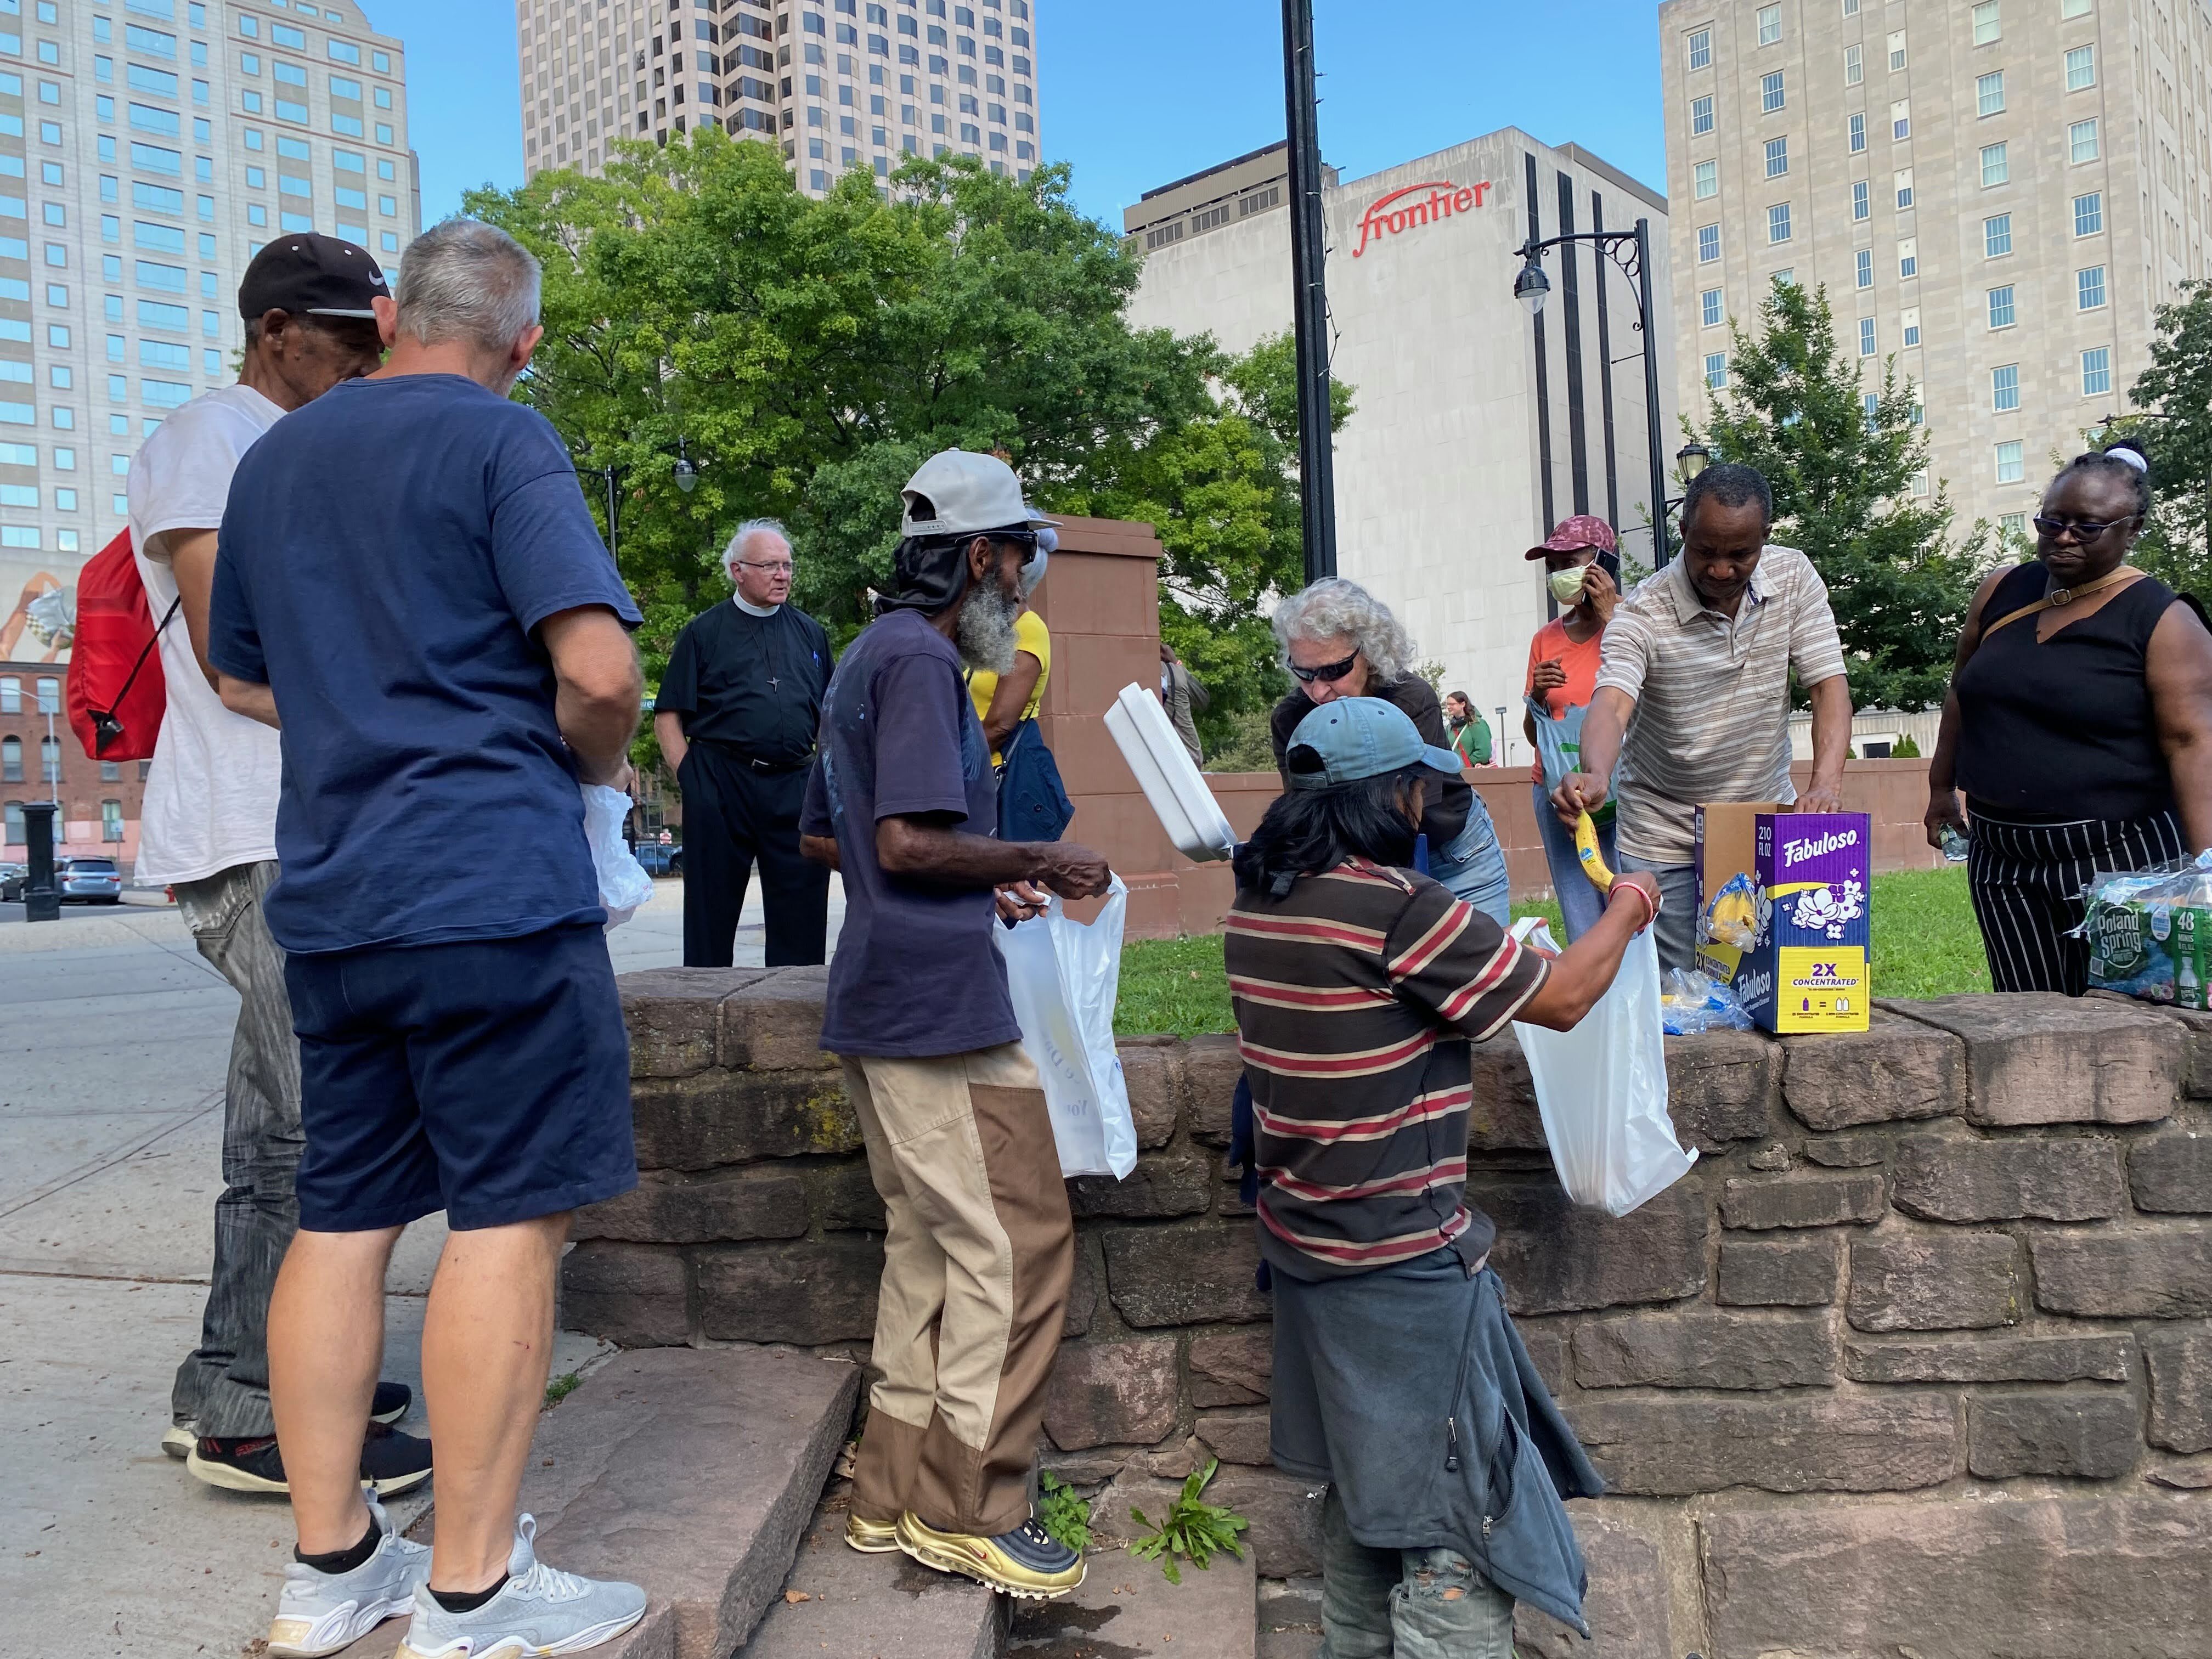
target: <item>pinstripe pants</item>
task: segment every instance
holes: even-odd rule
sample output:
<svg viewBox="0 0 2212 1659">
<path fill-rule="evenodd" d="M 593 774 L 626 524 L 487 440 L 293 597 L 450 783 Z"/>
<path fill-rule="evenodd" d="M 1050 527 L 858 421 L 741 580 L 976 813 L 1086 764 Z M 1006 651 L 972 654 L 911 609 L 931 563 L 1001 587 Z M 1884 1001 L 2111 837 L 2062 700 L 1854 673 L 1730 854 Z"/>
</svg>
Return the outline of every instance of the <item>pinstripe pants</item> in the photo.
<svg viewBox="0 0 2212 1659">
<path fill-rule="evenodd" d="M 2187 857 L 2178 821 L 2171 810 L 2136 820 L 2022 824 L 1985 816 L 1970 808 L 1969 888 L 1996 991 L 2046 991 L 2079 997 L 2087 992 L 2087 942 L 2070 933 L 2084 919 L 2083 890 L 2094 875 L 2101 872 L 2150 870 Z"/>
</svg>

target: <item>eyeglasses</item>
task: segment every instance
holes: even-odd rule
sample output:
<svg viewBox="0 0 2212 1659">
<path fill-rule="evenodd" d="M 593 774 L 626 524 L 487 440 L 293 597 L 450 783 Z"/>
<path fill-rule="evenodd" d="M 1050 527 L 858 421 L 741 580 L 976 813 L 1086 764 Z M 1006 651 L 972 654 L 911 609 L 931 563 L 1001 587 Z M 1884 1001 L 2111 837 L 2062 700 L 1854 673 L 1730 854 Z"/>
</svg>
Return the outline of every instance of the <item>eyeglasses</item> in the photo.
<svg viewBox="0 0 2212 1659">
<path fill-rule="evenodd" d="M 2086 544 L 2100 538 L 2111 529 L 2133 522 L 2141 515 L 2130 515 L 2118 520 L 2105 522 L 2085 521 L 2075 522 L 2039 515 L 2031 520 L 2033 526 L 2041 535 L 2054 540 L 2070 534 L 2077 544 Z"/>
<path fill-rule="evenodd" d="M 742 567 L 766 571 L 773 574 L 791 575 L 794 568 L 791 562 L 757 562 L 737 560 L 737 563 Z"/>
<path fill-rule="evenodd" d="M 1351 672 L 1359 653 L 1356 651 L 1338 662 L 1310 667 L 1291 664 L 1289 671 L 1300 683 L 1335 682 Z"/>
</svg>

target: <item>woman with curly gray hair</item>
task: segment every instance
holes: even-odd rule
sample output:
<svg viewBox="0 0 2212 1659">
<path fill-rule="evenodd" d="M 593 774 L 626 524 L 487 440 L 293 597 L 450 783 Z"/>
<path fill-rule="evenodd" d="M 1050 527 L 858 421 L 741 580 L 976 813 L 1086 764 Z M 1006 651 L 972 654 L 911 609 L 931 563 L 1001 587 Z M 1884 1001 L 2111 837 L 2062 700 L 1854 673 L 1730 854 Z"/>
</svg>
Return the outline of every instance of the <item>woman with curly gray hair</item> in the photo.
<svg viewBox="0 0 2212 1659">
<path fill-rule="evenodd" d="M 1272 620 L 1285 667 L 1298 684 L 1275 706 L 1271 719 L 1273 749 L 1287 790 L 1285 755 L 1299 722 L 1316 706 L 1345 697 L 1368 696 L 1390 702 L 1411 718 L 1426 742 L 1440 749 L 1449 746 L 1437 694 L 1411 666 L 1415 646 L 1389 609 L 1358 584 L 1339 578 L 1324 578 L 1281 602 Z M 1507 870 L 1492 819 L 1480 795 L 1465 781 L 1450 781 L 1436 789 L 1421 817 L 1420 833 L 1427 838 L 1429 875 L 1503 927 L 1510 923 Z"/>
</svg>

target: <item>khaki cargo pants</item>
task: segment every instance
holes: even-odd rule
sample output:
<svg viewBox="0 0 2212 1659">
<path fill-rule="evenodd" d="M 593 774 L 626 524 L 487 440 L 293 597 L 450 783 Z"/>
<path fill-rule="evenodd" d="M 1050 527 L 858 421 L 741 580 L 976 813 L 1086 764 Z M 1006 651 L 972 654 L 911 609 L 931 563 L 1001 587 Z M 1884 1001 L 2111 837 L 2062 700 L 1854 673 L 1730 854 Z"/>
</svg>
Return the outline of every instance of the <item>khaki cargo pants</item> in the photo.
<svg viewBox="0 0 2212 1659">
<path fill-rule="evenodd" d="M 1044 1392 L 1059 1345 L 1073 1265 L 1073 1223 L 1046 1105 L 1035 1068 L 1018 1043 L 930 1059 L 842 1058 L 846 1085 L 860 1121 L 873 1183 L 887 1210 L 885 1253 L 872 1357 L 884 1378 L 875 1385 L 855 1470 L 853 1514 L 886 1523 L 908 1509 L 937 1529 L 991 1536 L 1018 1528 L 1030 1515 L 1027 1481 L 1042 1424 Z"/>
</svg>

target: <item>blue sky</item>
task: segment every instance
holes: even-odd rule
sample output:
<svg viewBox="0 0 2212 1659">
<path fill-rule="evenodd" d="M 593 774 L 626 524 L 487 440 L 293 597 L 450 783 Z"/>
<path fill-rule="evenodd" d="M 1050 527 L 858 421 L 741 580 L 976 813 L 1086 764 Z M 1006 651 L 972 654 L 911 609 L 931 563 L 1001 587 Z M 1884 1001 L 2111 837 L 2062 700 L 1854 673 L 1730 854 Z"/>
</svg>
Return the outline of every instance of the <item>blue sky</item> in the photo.
<svg viewBox="0 0 2212 1659">
<path fill-rule="evenodd" d="M 1512 124 L 1551 143 L 1577 142 L 1657 189 L 1664 184 L 1655 3 L 1643 0 L 1316 0 L 1322 153 L 1351 179 Z M 1274 141 L 1284 134 L 1279 0 L 1036 0 L 1042 122 L 1047 155 L 1074 163 L 1074 198 L 1084 210 L 1119 227 L 1121 210 L 1148 189 Z M 413 141 L 422 160 L 425 222 L 457 210 L 463 190 L 487 181 L 509 186 L 522 178 L 518 89 L 512 9 L 501 0 L 364 0 L 375 27 L 407 40 Z"/>
</svg>

